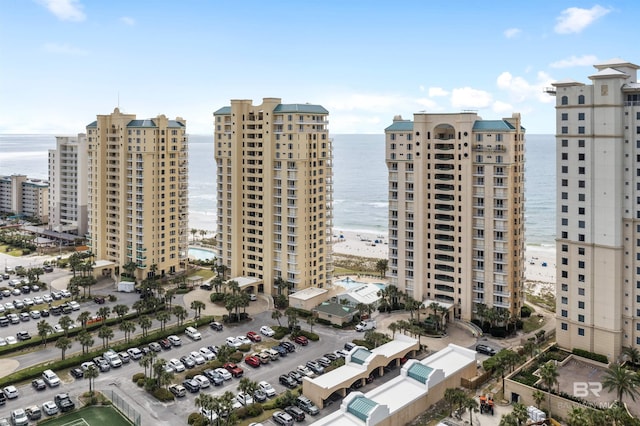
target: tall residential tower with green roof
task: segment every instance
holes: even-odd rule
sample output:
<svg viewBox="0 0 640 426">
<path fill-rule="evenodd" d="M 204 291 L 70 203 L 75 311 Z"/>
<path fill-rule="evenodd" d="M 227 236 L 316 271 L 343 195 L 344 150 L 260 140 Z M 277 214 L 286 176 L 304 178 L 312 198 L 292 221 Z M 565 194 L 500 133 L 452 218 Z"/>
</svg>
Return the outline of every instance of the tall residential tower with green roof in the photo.
<svg viewBox="0 0 640 426">
<path fill-rule="evenodd" d="M 96 259 L 112 261 L 115 265 L 113 272 L 124 272 L 124 266 L 132 262 L 137 266 L 133 274 L 139 279 L 176 272 L 183 267 L 187 257 L 188 243 L 188 146 L 185 120 L 178 118 L 172 121 L 163 115 L 150 119 L 138 120 L 135 115 L 121 113 L 117 107 L 111 115 L 98 115 L 97 120 L 86 126 L 86 141 L 88 148 L 88 223 L 89 245 Z"/>
<path fill-rule="evenodd" d="M 491 309 L 502 316 L 500 322 L 519 315 L 523 299 L 525 237 L 524 232 L 524 133 L 519 114 L 500 120 L 484 120 L 473 112 L 445 114 L 415 113 L 413 121 L 395 117 L 393 123 L 385 129 L 386 141 L 386 160 L 389 176 L 389 273 L 392 283 L 408 295 L 428 306 L 436 301 L 449 319 L 460 318 L 464 320 L 478 319 L 489 320 L 484 311 Z"/>
<path fill-rule="evenodd" d="M 226 267 L 226 278 L 247 277 L 246 291 L 288 295 L 286 290 L 298 290 L 309 287 L 323 287 L 331 282 L 333 266 L 331 257 L 332 219 L 332 147 L 328 132 L 328 111 L 320 105 L 304 104 L 283 104 L 279 98 L 264 98 L 261 105 L 253 105 L 252 100 L 232 100 L 230 106 L 223 107 L 214 112 L 214 137 L 217 172 L 217 244 L 219 262 Z"/>
</svg>

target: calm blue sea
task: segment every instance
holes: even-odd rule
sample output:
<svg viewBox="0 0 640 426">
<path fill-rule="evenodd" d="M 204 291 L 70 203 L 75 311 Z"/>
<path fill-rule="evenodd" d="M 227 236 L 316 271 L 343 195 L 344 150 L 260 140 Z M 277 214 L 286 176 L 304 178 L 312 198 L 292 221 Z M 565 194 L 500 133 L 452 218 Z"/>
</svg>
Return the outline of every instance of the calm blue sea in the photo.
<svg viewBox="0 0 640 426">
<path fill-rule="evenodd" d="M 379 233 L 387 233 L 387 194 L 387 171 L 384 159 L 384 135 L 332 135 L 334 150 L 334 226 L 336 230 L 369 231 Z M 555 141 L 553 135 L 528 135 L 526 149 L 526 235 L 528 244 L 554 246 L 555 230 Z M 191 135 L 189 153 L 189 228 L 215 230 L 215 174 L 213 136 Z M 47 179 L 48 149 L 55 149 L 55 137 L 51 135 L 0 135 L 0 175 L 23 174 L 34 178 Z"/>
</svg>

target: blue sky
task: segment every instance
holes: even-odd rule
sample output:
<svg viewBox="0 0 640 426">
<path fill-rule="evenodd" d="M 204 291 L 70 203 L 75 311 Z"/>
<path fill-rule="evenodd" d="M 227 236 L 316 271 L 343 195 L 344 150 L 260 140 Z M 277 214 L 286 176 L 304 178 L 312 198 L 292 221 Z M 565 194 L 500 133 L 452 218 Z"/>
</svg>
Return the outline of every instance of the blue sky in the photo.
<svg viewBox="0 0 640 426">
<path fill-rule="evenodd" d="M 73 134 L 82 132 L 97 114 L 110 114 L 119 103 L 121 110 L 145 118 L 161 115 L 186 118 L 189 134 L 212 134 L 212 112 L 234 99 L 252 99 L 258 105 L 264 97 L 280 97 L 286 103 L 317 103 L 329 109 L 331 133 L 381 133 L 397 113 L 411 119 L 413 112 L 453 112 L 476 109 L 484 119 L 502 118 L 519 111 L 529 133 L 553 133 L 555 117 L 552 98 L 542 92 L 553 81 L 571 78 L 588 83 L 595 63 L 617 57 L 640 64 L 637 45 L 640 2 L 614 0 L 607 3 L 553 0 L 521 1 L 404 1 L 344 0 L 306 1 L 108 0 L 0 0 L 0 133 L 40 133 Z"/>
</svg>

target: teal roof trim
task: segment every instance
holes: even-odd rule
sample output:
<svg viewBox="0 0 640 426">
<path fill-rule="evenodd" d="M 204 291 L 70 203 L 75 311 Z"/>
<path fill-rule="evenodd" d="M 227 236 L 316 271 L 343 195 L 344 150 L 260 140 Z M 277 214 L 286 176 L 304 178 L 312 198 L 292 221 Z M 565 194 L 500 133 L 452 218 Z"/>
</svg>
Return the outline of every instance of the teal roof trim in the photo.
<svg viewBox="0 0 640 426">
<path fill-rule="evenodd" d="M 231 113 L 231 108 L 230 106 L 226 106 L 219 109 L 212 114 L 217 115 L 230 115 Z"/>
<path fill-rule="evenodd" d="M 184 123 L 176 121 L 177 120 L 169 120 L 168 123 L 167 127 L 170 128 L 183 128 L 185 127 Z"/>
<path fill-rule="evenodd" d="M 373 353 L 368 350 L 362 348 L 358 348 L 352 355 L 351 357 L 351 361 L 356 363 L 360 365 L 364 364 L 365 360 Z"/>
<path fill-rule="evenodd" d="M 93 122 L 87 125 L 86 127 L 91 128 L 97 128 L 97 121 L 93 121 Z"/>
<path fill-rule="evenodd" d="M 275 113 L 300 113 L 323 114 L 327 114 L 330 112 L 320 105 L 304 104 L 280 104 L 272 111 Z"/>
<path fill-rule="evenodd" d="M 139 128 L 137 127 L 148 128 L 153 128 L 157 127 L 154 121 L 150 119 L 146 119 L 142 120 L 133 120 L 128 123 L 126 127 L 132 127 Z"/>
<path fill-rule="evenodd" d="M 401 121 L 397 121 L 395 122 L 391 125 L 386 128 L 385 127 L 385 132 L 390 131 L 394 132 L 399 131 L 412 132 L 413 130 L 413 121 L 405 120 Z"/>
<path fill-rule="evenodd" d="M 350 307 L 346 305 L 342 305 L 334 302 L 324 302 L 314 308 L 314 310 L 323 312 L 328 314 L 337 316 L 343 318 L 347 317 L 357 309 Z"/>
<path fill-rule="evenodd" d="M 425 384 L 429 376 L 433 370 L 432 368 L 422 364 L 418 362 L 416 362 L 408 369 L 407 374 L 410 377 L 424 384 Z"/>
<path fill-rule="evenodd" d="M 515 130 L 514 126 L 508 122 L 503 120 L 478 120 L 474 122 L 473 131 L 511 131 Z"/>
<path fill-rule="evenodd" d="M 361 420 L 365 422 L 367 421 L 369 414 L 378 404 L 372 400 L 367 398 L 363 396 L 355 397 L 348 406 L 347 411 L 355 416 Z"/>
</svg>

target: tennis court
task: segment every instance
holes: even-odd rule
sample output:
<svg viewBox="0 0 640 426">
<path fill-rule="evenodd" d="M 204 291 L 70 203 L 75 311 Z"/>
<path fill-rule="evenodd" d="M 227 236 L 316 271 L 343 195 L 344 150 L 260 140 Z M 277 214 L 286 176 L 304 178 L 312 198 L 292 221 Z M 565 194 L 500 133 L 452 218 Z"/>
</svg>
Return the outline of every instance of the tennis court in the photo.
<svg viewBox="0 0 640 426">
<path fill-rule="evenodd" d="M 131 422 L 111 406 L 94 406 L 92 407 L 87 407 L 59 417 L 40 423 L 41 425 L 54 426 L 132 426 Z"/>
</svg>

